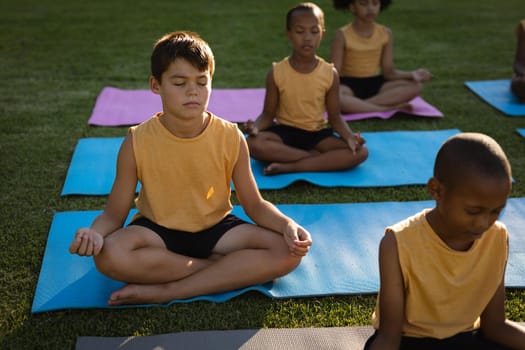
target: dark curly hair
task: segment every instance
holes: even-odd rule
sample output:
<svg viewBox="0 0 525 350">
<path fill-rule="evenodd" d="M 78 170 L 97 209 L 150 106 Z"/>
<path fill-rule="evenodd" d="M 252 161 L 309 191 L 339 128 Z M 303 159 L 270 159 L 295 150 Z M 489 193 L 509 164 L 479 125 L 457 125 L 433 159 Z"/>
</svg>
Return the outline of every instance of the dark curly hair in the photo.
<svg viewBox="0 0 525 350">
<path fill-rule="evenodd" d="M 355 1 L 356 0 L 333 0 L 333 5 L 335 9 L 344 11 L 348 11 L 349 9 L 349 5 Z M 381 10 L 385 10 L 391 3 L 393 1 L 389 0 L 380 0 Z"/>
</svg>

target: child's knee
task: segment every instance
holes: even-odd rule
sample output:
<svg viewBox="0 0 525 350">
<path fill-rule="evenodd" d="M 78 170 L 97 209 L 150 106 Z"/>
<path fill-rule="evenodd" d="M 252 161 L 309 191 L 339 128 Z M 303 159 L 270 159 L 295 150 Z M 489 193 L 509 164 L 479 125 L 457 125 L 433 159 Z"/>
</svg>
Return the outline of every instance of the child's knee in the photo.
<svg viewBox="0 0 525 350">
<path fill-rule="evenodd" d="M 364 162 L 368 158 L 369 152 L 367 147 L 366 146 L 362 146 L 355 152 L 357 153 L 353 154 L 353 158 L 351 163 L 351 167 L 354 167 Z"/>
<path fill-rule="evenodd" d="M 250 155 L 255 158 L 256 158 L 260 157 L 262 153 L 263 153 L 265 148 L 261 141 L 261 137 L 251 136 L 247 138 L 247 142 L 249 150 Z"/>
<path fill-rule="evenodd" d="M 282 240 L 283 244 L 279 243 L 278 246 L 274 246 L 272 250 L 272 256 L 271 260 L 274 264 L 273 265 L 273 275 L 276 277 L 284 276 L 292 271 L 300 264 L 302 257 L 292 254 L 289 249 L 287 244 Z"/>
<path fill-rule="evenodd" d="M 122 273 L 120 267 L 122 264 L 123 259 L 118 258 L 118 254 L 111 249 L 110 247 L 104 246 L 103 250 L 99 254 L 94 257 L 95 266 L 99 272 L 113 279 L 119 280 L 123 280 Z"/>
<path fill-rule="evenodd" d="M 423 83 L 414 81 L 412 84 L 412 95 L 415 97 L 420 95 L 423 89 Z"/>
<path fill-rule="evenodd" d="M 364 162 L 368 157 L 369 155 L 369 151 L 367 147 L 363 146 L 359 149 L 359 150 L 357 154 L 359 159 L 360 163 Z"/>
<path fill-rule="evenodd" d="M 280 277 L 285 275 L 295 270 L 300 263 L 302 259 L 302 257 L 298 257 L 289 253 L 287 255 L 282 258 L 280 263 L 278 265 L 275 272 L 276 277 Z"/>
<path fill-rule="evenodd" d="M 94 262 L 96 267 L 99 272 L 107 276 L 111 275 L 111 259 L 109 255 L 104 252 L 100 252 L 98 255 L 94 256 Z"/>
</svg>

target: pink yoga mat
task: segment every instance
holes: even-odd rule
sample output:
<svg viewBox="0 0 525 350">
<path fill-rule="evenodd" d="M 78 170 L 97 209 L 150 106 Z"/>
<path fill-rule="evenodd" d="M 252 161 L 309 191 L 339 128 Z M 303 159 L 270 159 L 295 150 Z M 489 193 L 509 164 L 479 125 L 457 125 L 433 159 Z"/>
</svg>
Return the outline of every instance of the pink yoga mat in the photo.
<svg viewBox="0 0 525 350">
<path fill-rule="evenodd" d="M 157 112 L 161 111 L 162 107 L 160 97 L 148 90 L 126 90 L 109 87 L 105 87 L 98 96 L 91 116 L 88 121 L 89 125 L 108 126 L 133 125 L 138 124 L 147 119 Z M 234 122 L 245 122 L 249 119 L 255 119 L 261 112 L 263 107 L 265 92 L 265 88 L 254 88 L 252 89 L 214 89 L 211 95 L 208 109 L 219 117 Z M 409 111 L 401 110 L 394 110 L 383 112 L 348 114 L 342 116 L 347 121 L 371 118 L 377 118 L 388 119 L 398 112 L 425 117 L 442 117 L 443 115 L 438 109 L 428 103 L 420 97 L 417 97 L 410 102 L 413 108 Z"/>
</svg>

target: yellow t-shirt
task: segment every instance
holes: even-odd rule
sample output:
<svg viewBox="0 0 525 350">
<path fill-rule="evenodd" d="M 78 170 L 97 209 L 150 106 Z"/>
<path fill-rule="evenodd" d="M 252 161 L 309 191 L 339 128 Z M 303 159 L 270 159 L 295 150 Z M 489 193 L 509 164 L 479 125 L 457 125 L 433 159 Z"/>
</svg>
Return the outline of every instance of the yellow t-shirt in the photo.
<svg viewBox="0 0 525 350">
<path fill-rule="evenodd" d="M 368 39 L 358 35 L 354 30 L 351 23 L 341 28 L 342 33 L 343 31 L 345 46 L 342 67 L 340 74 L 343 77 L 348 77 L 365 78 L 379 75 L 381 71 L 381 60 L 383 48 L 388 42 L 389 37 L 385 27 L 381 25 L 374 23 L 374 28 L 372 34 Z"/>
<path fill-rule="evenodd" d="M 279 105 L 276 118 L 278 123 L 310 131 L 318 131 L 325 127 L 327 123 L 325 116 L 326 108 L 326 95 L 333 82 L 333 65 L 318 57 L 318 63 L 316 68 L 310 73 L 301 73 L 292 68 L 287 57 L 277 63 L 273 63 L 273 76 L 279 92 Z"/>
<path fill-rule="evenodd" d="M 483 236 L 475 241 L 468 251 L 456 251 L 448 247 L 432 229 L 425 216 L 429 208 L 388 228 L 386 234 L 395 234 L 399 253 L 399 259 L 405 290 L 405 317 L 402 329 L 403 336 L 418 337 L 447 338 L 459 333 L 479 328 L 480 322 L 479 317 L 493 296 L 503 279 L 508 255 L 508 239 L 506 227 L 500 222 L 495 222 Z M 371 320 L 373 327 L 379 329 L 379 300 Z"/>
<path fill-rule="evenodd" d="M 231 212 L 232 206 L 230 200 L 231 191 L 230 186 L 233 170 L 238 159 L 242 134 L 236 125 L 210 114 L 210 120 L 205 130 L 198 136 L 187 139 L 176 137 L 161 124 L 158 113 L 140 125 L 130 128 L 133 138 L 133 147 L 137 168 L 137 174 L 141 184 L 140 192 L 135 201 L 139 213 L 135 216 L 144 216 L 163 227 L 191 232 L 196 232 L 213 226 Z"/>
</svg>

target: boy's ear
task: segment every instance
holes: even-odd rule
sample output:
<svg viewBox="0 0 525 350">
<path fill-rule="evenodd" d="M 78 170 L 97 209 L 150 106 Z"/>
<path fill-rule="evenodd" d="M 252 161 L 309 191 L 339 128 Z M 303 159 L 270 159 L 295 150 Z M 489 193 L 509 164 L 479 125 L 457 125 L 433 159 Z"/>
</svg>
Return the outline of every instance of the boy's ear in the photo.
<svg viewBox="0 0 525 350">
<path fill-rule="evenodd" d="M 150 88 L 153 93 L 158 94 L 160 93 L 160 84 L 155 77 L 151 76 L 150 79 Z"/>
<path fill-rule="evenodd" d="M 427 190 L 428 192 L 435 201 L 439 200 L 441 196 L 442 185 L 437 178 L 433 177 L 431 178 L 430 178 L 427 184 Z"/>
</svg>

